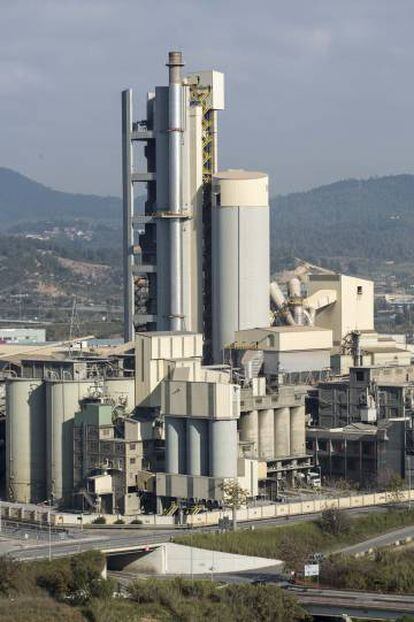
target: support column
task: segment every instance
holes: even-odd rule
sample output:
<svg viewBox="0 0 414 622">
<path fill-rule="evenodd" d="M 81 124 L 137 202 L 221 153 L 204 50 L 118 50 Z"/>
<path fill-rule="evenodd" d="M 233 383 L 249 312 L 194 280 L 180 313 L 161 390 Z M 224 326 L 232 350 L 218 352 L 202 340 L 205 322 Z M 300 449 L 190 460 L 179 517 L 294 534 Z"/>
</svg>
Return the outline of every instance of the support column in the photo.
<svg viewBox="0 0 414 622">
<path fill-rule="evenodd" d="M 134 318 L 135 306 L 134 293 L 133 270 L 134 257 L 133 252 L 133 227 L 132 223 L 134 204 L 134 197 L 132 177 L 132 143 L 131 139 L 132 129 L 132 91 L 128 89 L 122 92 L 122 177 L 123 199 L 123 268 L 124 290 L 124 341 L 126 342 L 134 340 Z"/>
</svg>

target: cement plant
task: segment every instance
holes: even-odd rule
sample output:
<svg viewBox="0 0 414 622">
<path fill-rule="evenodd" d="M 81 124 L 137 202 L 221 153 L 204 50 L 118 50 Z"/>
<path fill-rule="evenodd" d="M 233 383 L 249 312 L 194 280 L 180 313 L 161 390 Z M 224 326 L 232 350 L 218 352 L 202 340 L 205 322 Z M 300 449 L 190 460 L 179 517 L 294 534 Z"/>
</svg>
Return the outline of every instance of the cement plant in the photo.
<svg viewBox="0 0 414 622">
<path fill-rule="evenodd" d="M 186 73 L 182 52 L 172 51 L 167 58 L 168 80 L 147 93 L 145 117 L 133 110 L 133 90 L 122 91 L 122 142 L 124 341 L 117 345 L 88 336 L 46 342 L 44 334 L 31 328 L 9 329 L 14 337 L 0 344 L 0 456 L 4 473 L 0 522 L 49 528 L 55 539 L 66 529 L 98 531 L 99 523 L 117 527 L 154 530 L 126 541 L 90 541 L 108 554 L 108 570 L 150 567 L 159 574 L 189 573 L 189 559 L 170 540 L 177 533 L 194 528 L 225 531 L 285 519 L 318 515 L 326 510 L 375 511 L 397 501 L 403 505 L 414 500 L 412 481 L 414 446 L 414 350 L 404 339 L 376 331 L 374 324 L 374 282 L 308 264 L 280 282 L 270 278 L 269 180 L 265 171 L 219 168 L 220 115 L 233 113 L 225 110 L 225 76 L 217 70 Z M 191 562 L 191 574 L 232 571 L 231 554 L 214 563 L 204 559 L 201 546 Z M 138 209 L 134 194 L 146 191 L 144 211 Z M 261 557 L 248 557 L 251 569 L 267 565 Z M 20 559 L 35 559 L 36 547 L 19 552 Z M 164 558 L 157 557 L 162 542 Z"/>
</svg>

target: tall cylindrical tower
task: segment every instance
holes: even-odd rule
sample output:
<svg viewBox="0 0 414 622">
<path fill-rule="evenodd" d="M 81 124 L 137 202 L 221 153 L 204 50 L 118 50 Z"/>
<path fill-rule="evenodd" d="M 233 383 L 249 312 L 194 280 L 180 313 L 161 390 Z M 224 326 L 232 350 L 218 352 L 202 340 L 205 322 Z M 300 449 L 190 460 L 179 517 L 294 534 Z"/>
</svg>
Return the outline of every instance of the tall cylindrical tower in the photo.
<svg viewBox="0 0 414 622">
<path fill-rule="evenodd" d="M 182 284 L 182 237 L 180 216 L 182 211 L 182 203 L 181 147 L 182 121 L 183 112 L 182 108 L 183 96 L 181 78 L 181 69 L 183 65 L 181 52 L 170 52 L 168 61 L 169 75 L 169 198 L 171 218 L 170 224 L 170 330 L 181 330 L 183 325 Z"/>
<path fill-rule="evenodd" d="M 212 243 L 212 276 L 213 356 L 215 362 L 221 362 L 223 348 L 234 341 L 235 332 L 244 329 L 269 326 L 269 277 L 270 269 L 269 246 L 269 223 L 268 178 L 265 173 L 240 170 L 228 170 L 214 175 L 213 180 Z"/>
</svg>

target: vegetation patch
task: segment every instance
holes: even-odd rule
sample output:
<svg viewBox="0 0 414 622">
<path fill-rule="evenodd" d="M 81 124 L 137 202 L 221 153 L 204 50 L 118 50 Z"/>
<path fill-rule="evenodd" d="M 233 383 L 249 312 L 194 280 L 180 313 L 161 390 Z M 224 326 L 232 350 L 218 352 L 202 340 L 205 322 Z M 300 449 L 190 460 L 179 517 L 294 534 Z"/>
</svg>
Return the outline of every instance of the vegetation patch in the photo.
<svg viewBox="0 0 414 622">
<path fill-rule="evenodd" d="M 410 594 L 414 593 L 414 558 L 412 550 L 404 550 L 398 551 L 386 549 L 381 549 L 375 552 L 373 556 L 357 558 L 352 556 L 340 555 L 329 558 L 322 563 L 320 581 L 327 586 L 348 589 L 388 593 Z"/>
<path fill-rule="evenodd" d="M 391 509 L 383 512 L 375 512 L 352 518 L 340 511 L 334 510 L 329 510 L 323 513 L 321 519 L 298 524 L 258 528 L 252 531 L 242 529 L 236 532 L 218 533 L 196 533 L 189 535 L 175 537 L 174 542 L 212 550 L 252 556 L 257 556 L 284 560 L 291 569 L 301 570 L 304 562 L 312 555 L 317 552 L 323 552 L 328 553 L 348 545 L 354 544 L 379 534 L 405 526 L 414 525 L 414 510 L 403 510 Z"/>
<path fill-rule="evenodd" d="M 207 619 L 216 620 L 225 619 L 229 622 L 249 622 L 253 620 L 260 622 L 298 622 L 311 619 L 293 596 L 272 585 L 224 585 L 208 581 L 161 580 L 151 579 L 133 582 L 126 593 L 119 594 L 115 581 L 101 578 L 104 558 L 100 552 L 90 551 L 85 553 L 66 558 L 31 563 L 17 562 L 7 557 L 0 557 L 0 619 L 5 622 L 84 622 L 150 622 L 154 621 L 187 622 L 200 622 Z"/>
</svg>

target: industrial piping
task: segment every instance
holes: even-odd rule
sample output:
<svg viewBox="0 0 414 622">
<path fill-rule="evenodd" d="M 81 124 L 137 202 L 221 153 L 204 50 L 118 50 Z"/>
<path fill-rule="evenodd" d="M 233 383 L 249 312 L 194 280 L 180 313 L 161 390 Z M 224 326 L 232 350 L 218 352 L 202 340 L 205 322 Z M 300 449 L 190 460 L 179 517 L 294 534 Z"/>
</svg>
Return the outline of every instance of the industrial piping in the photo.
<svg viewBox="0 0 414 622">
<path fill-rule="evenodd" d="M 182 284 L 182 265 L 181 261 L 182 253 L 181 224 L 180 218 L 182 214 L 181 203 L 181 145 L 182 123 L 182 96 L 181 69 L 183 65 L 181 52 L 172 52 L 169 55 L 167 66 L 169 67 L 169 198 L 170 224 L 170 328 L 173 332 L 182 330 L 183 325 Z"/>
</svg>

